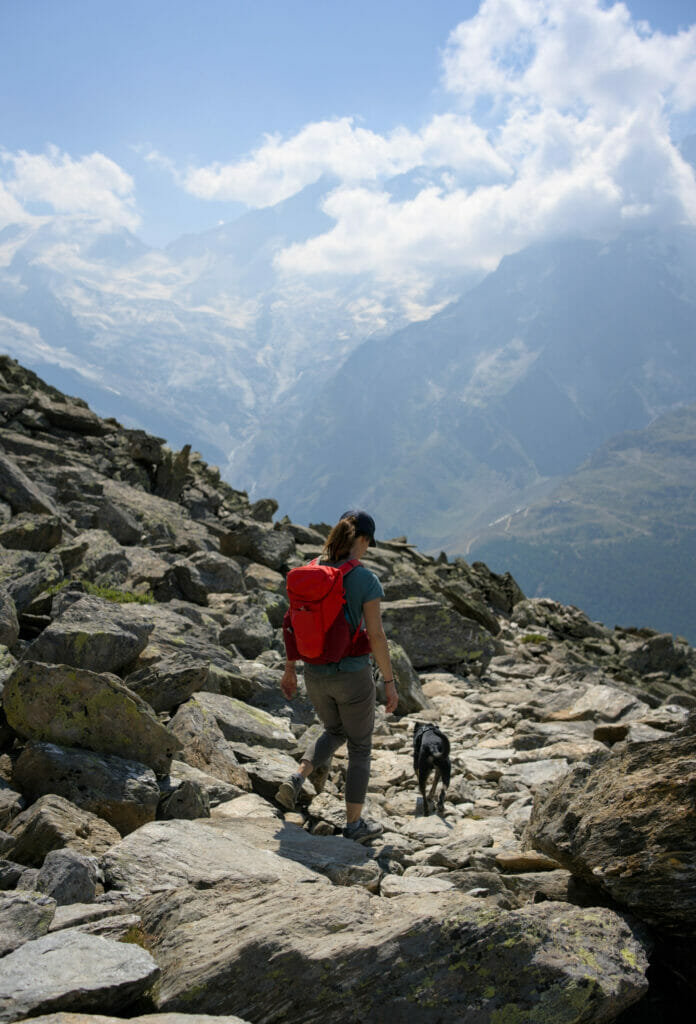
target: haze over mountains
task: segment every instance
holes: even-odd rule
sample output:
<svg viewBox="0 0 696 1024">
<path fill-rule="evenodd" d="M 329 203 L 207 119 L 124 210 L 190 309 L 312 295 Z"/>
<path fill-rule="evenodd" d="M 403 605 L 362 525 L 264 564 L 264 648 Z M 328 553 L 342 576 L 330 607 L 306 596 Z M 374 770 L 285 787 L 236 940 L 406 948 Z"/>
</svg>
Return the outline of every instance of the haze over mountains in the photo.
<svg viewBox="0 0 696 1024">
<path fill-rule="evenodd" d="M 162 435 L 176 446 L 192 439 L 207 459 L 219 463 L 227 480 L 257 496 L 273 493 L 295 521 L 331 520 L 341 508 L 360 503 L 374 511 L 383 536 L 404 534 L 427 549 L 483 555 L 496 569 L 515 571 L 528 593 L 543 589 L 600 617 L 688 632 L 696 597 L 673 576 L 684 564 L 669 530 L 674 482 L 684 471 L 678 448 L 696 431 L 693 416 L 680 421 L 674 459 L 662 449 L 663 474 L 634 474 L 635 460 L 622 463 L 627 499 L 624 537 L 610 531 L 617 585 L 602 605 L 586 581 L 593 577 L 607 519 L 600 515 L 586 544 L 574 525 L 567 536 L 555 527 L 552 572 L 546 531 L 549 503 L 602 507 L 602 496 L 587 498 L 596 478 L 585 468 L 562 490 L 563 481 L 598 449 L 626 431 L 643 430 L 669 410 L 696 402 L 696 230 L 691 227 L 638 229 L 604 241 L 562 237 L 509 255 L 485 280 L 444 278 L 428 290 L 398 289 L 366 274 L 347 279 L 293 278 L 276 267 L 277 253 L 327 227 L 320 203 L 332 183 L 323 181 L 291 199 L 200 235 L 185 236 L 163 250 L 150 249 L 125 229 L 106 234 L 86 220 L 68 236 L 50 220 L 37 228 L 10 226 L 0 233 L 0 346 L 64 390 L 84 396 L 99 412 Z M 684 614 L 663 600 L 664 613 L 631 602 L 630 573 L 639 538 L 630 521 L 642 493 L 652 510 L 650 570 L 664 594 L 673 580 Z M 679 543 L 691 544 L 696 527 L 692 501 L 680 502 Z M 586 558 L 584 573 L 573 575 L 561 551 Z M 408 174 L 392 182 L 394 192 L 410 188 Z M 672 543 L 661 570 L 659 552 Z M 505 534 L 491 524 L 503 518 Z"/>
</svg>

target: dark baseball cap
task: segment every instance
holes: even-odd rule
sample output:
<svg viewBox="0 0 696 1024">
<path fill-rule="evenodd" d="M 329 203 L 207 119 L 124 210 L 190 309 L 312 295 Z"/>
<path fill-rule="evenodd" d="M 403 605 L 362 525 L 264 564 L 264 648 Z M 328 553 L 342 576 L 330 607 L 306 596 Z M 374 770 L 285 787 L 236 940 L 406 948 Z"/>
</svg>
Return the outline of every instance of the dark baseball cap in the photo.
<svg viewBox="0 0 696 1024">
<path fill-rule="evenodd" d="M 374 519 L 369 514 L 362 510 L 348 510 L 339 518 L 342 520 L 350 518 L 355 519 L 356 533 L 359 535 L 366 535 L 369 539 L 369 546 L 376 546 L 375 541 L 375 532 L 376 528 Z"/>
</svg>

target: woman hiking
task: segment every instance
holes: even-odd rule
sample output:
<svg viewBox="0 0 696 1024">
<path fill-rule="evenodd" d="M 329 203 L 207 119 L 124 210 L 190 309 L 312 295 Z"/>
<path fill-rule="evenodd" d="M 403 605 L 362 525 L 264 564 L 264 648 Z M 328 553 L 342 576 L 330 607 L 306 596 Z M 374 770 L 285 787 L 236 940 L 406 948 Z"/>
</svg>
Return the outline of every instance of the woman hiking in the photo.
<svg viewBox="0 0 696 1024">
<path fill-rule="evenodd" d="M 294 807 L 304 781 L 314 771 L 319 775 L 327 770 L 334 752 L 346 741 L 348 746 L 348 765 L 345 785 L 346 821 L 343 836 L 364 843 L 381 834 L 383 826 L 363 820 L 362 811 L 368 786 L 375 710 L 375 685 L 369 659 L 370 649 L 385 680 L 386 712 L 395 712 L 398 701 L 386 636 L 382 624 L 380 604 L 384 591 L 376 575 L 362 565 L 346 566 L 350 560 L 360 560 L 374 544 L 375 524 L 373 518 L 361 509 L 345 512 L 329 534 L 317 564 L 338 568 L 345 565 L 343 580 L 345 607 L 338 613 L 347 619 L 349 643 L 343 654 L 334 661 L 308 661 L 298 654 L 292 635 L 284 630 L 286 645 L 286 663 L 280 686 L 286 699 L 292 699 L 297 689 L 296 660 L 305 660 L 304 677 L 307 694 L 324 728 L 322 734 L 307 747 L 297 771 L 280 786 L 275 799 L 288 810 Z M 365 632 L 360 629 L 364 620 Z"/>
</svg>

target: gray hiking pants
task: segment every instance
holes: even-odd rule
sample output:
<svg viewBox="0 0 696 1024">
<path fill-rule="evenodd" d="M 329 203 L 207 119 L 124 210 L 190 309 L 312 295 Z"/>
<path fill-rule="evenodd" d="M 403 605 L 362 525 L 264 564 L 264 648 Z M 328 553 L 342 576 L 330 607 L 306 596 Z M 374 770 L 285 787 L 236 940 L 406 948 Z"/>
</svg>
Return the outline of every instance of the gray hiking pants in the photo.
<svg viewBox="0 0 696 1024">
<path fill-rule="evenodd" d="M 346 777 L 345 802 L 362 804 L 365 799 L 369 779 L 372 741 L 375 711 L 375 686 L 370 666 L 356 672 L 312 673 L 312 665 L 305 665 L 304 676 L 307 693 L 325 730 L 305 751 L 304 758 L 316 767 L 328 764 L 335 751 L 346 741 L 348 746 L 348 767 Z"/>
</svg>

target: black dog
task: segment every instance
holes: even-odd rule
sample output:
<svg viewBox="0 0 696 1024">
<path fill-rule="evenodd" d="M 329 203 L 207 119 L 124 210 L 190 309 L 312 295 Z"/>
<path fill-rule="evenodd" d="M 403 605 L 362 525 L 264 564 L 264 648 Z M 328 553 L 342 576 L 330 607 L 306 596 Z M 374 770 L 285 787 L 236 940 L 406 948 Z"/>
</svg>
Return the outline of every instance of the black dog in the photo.
<svg viewBox="0 0 696 1024">
<path fill-rule="evenodd" d="M 451 766 L 449 757 L 450 745 L 448 738 L 438 727 L 430 723 L 419 723 L 415 727 L 413 740 L 414 750 L 414 770 L 418 778 L 419 788 L 422 796 L 424 816 L 429 814 L 429 802 L 433 801 L 438 782 L 443 783 L 437 802 L 438 813 L 443 814 L 445 795 L 450 782 Z M 429 793 L 426 797 L 426 786 L 430 773 L 434 770 L 434 779 Z"/>
</svg>

